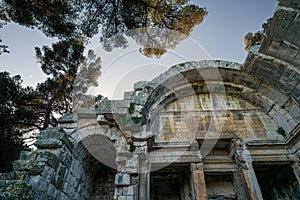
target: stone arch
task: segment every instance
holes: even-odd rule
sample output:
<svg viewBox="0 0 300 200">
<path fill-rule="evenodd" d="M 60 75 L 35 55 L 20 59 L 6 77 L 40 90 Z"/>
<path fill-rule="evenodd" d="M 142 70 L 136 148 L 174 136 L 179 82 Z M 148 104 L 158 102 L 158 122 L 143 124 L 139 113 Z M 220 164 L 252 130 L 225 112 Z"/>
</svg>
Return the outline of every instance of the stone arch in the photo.
<svg viewBox="0 0 300 200">
<path fill-rule="evenodd" d="M 76 143 L 71 142 L 70 136 L 61 128 L 50 128 L 41 132 L 35 144 L 37 148 L 35 151 L 22 151 L 19 160 L 14 162 L 14 171 L 3 175 L 2 179 L 7 179 L 4 183 L 0 182 L 6 190 L 4 194 L 6 199 L 30 199 L 88 199 L 107 198 L 112 199 L 114 194 L 114 179 L 116 170 L 102 163 L 93 156 L 87 148 L 84 140 Z M 96 135 L 92 135 L 92 138 L 87 138 L 94 140 Z"/>
<path fill-rule="evenodd" d="M 114 195 L 114 188 L 115 176 L 117 172 L 115 163 L 112 163 L 111 160 L 107 160 L 108 156 L 103 157 L 102 159 L 101 155 L 112 155 L 107 151 L 103 151 L 103 147 L 99 149 L 96 147 L 99 145 L 103 145 L 103 142 L 100 142 L 103 138 L 106 142 L 105 138 L 106 136 L 98 134 L 99 135 L 91 135 L 87 137 L 82 139 L 75 147 L 73 152 L 79 162 L 75 161 L 74 165 L 78 165 L 79 170 L 81 168 L 82 177 L 85 177 L 80 181 L 86 182 L 86 190 L 89 195 L 88 199 L 113 199 Z M 115 155 L 111 157 L 115 162 Z M 96 151 L 101 154 L 97 156 Z M 106 154 L 102 154 L 101 152 L 106 152 Z"/>
<path fill-rule="evenodd" d="M 239 64 L 222 61 L 202 61 L 200 62 L 190 62 L 177 65 L 161 75 L 150 82 L 153 86 L 156 81 L 157 83 L 155 89 L 149 96 L 145 105 L 143 120 L 145 124 L 150 117 L 151 109 L 156 108 L 160 105 L 165 104 L 181 97 L 193 94 L 206 93 L 222 93 L 239 98 L 261 109 L 267 115 L 277 123 L 278 127 L 283 127 L 287 134 L 293 131 L 299 121 L 299 115 L 295 110 L 300 111 L 300 107 L 292 96 L 285 93 L 276 85 L 269 84 L 264 81 L 245 73 Z M 219 73 L 219 76 L 212 76 L 213 73 Z M 205 68 L 205 63 L 208 67 Z"/>
</svg>

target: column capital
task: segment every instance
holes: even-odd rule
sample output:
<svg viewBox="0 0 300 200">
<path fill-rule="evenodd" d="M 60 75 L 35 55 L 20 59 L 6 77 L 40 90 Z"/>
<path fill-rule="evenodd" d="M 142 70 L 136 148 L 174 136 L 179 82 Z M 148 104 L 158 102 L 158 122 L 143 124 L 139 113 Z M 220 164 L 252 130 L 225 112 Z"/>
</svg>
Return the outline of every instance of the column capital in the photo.
<svg viewBox="0 0 300 200">
<path fill-rule="evenodd" d="M 191 163 L 190 165 L 191 171 L 201 170 L 205 169 L 204 168 L 202 161 L 201 163 Z"/>
<path fill-rule="evenodd" d="M 240 140 L 237 140 L 235 143 L 235 159 L 238 165 L 243 169 L 252 169 L 252 160 L 250 151 L 247 148 L 246 143 Z"/>
</svg>

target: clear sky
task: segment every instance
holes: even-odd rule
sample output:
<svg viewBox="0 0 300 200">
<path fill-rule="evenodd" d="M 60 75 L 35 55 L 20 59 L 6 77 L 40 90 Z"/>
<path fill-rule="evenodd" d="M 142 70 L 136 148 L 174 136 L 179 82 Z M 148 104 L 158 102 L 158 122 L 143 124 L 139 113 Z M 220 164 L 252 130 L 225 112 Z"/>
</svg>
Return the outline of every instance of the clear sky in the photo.
<svg viewBox="0 0 300 200">
<path fill-rule="evenodd" d="M 99 47 L 98 38 L 94 38 L 88 48 L 94 49 L 102 59 L 102 75 L 99 81 L 99 88 L 94 88 L 90 93 L 100 93 L 111 98 L 118 99 L 122 98 L 122 92 L 132 90 L 132 83 L 142 80 L 150 80 L 173 65 L 190 60 L 213 59 L 227 60 L 242 63 L 245 61 L 247 54 L 244 50 L 243 38 L 246 33 L 259 31 L 263 23 L 272 16 L 278 3 L 278 0 L 192 0 L 192 2 L 199 5 L 207 8 L 209 14 L 200 25 L 195 28 L 190 38 L 184 41 L 175 49 L 171 50 L 160 59 L 152 59 L 146 58 L 137 51 L 139 47 L 132 43 L 127 49 L 123 50 L 117 49 L 110 53 L 105 52 Z M 0 71 L 7 71 L 13 74 L 21 74 L 24 84 L 34 86 L 39 82 L 46 80 L 35 58 L 34 51 L 34 46 L 50 45 L 55 40 L 45 37 L 41 32 L 14 24 L 9 24 L 0 30 L 0 35 L 3 43 L 9 46 L 10 53 L 1 55 L 0 58 Z"/>
</svg>

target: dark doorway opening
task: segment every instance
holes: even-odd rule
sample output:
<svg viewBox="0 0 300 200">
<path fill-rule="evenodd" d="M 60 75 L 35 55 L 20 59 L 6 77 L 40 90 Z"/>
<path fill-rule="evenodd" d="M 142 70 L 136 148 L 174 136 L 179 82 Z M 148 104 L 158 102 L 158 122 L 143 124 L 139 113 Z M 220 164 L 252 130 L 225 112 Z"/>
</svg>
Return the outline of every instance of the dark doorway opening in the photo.
<svg viewBox="0 0 300 200">
<path fill-rule="evenodd" d="M 296 178 L 290 165 L 254 165 L 254 168 L 259 185 L 264 199 L 266 200 L 277 199 L 297 199 L 299 198 L 295 198 L 299 189 L 299 186 Z"/>
<path fill-rule="evenodd" d="M 172 165 L 165 167 L 164 168 L 157 171 L 151 172 L 150 192 L 150 199 L 153 200 L 176 200 L 189 199 L 187 198 L 190 194 L 190 186 L 189 182 L 190 178 L 189 165 L 187 164 L 172 164 Z"/>
<path fill-rule="evenodd" d="M 208 200 L 224 200 L 222 199 L 231 200 L 236 200 L 237 198 L 233 182 L 233 177 L 232 173 L 205 173 L 205 179 L 207 192 Z"/>
</svg>

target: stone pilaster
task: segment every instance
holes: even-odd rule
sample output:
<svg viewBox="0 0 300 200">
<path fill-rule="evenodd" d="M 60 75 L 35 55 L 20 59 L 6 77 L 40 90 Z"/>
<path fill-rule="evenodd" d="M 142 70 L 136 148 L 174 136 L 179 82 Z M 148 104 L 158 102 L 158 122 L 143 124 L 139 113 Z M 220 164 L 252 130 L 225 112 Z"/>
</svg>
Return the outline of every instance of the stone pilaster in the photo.
<svg viewBox="0 0 300 200">
<path fill-rule="evenodd" d="M 191 163 L 191 195 L 192 193 L 191 198 L 193 200 L 206 200 L 207 198 L 207 194 L 205 180 L 204 176 L 203 163 L 199 163 L 195 164 L 196 163 Z"/>
<path fill-rule="evenodd" d="M 147 154 L 143 152 L 138 152 L 138 171 L 139 175 L 138 188 L 138 200 L 146 200 L 150 199 L 150 164 L 147 158 Z"/>
<path fill-rule="evenodd" d="M 298 158 L 297 158 L 294 163 L 291 164 L 291 166 L 293 169 L 293 171 L 298 182 L 300 185 L 300 163 Z"/>
<path fill-rule="evenodd" d="M 244 173 L 242 171 L 238 171 L 233 173 L 233 177 L 234 189 L 236 193 L 238 198 L 240 199 L 247 200 L 251 200 L 251 198 L 247 188 L 247 185 L 244 177 Z"/>
<path fill-rule="evenodd" d="M 251 200 L 259 200 L 263 199 L 262 195 L 256 176 L 255 172 L 252 165 L 252 160 L 251 155 L 249 151 L 246 147 L 245 143 L 238 140 L 237 142 L 236 140 L 236 151 L 235 155 L 236 161 L 239 166 L 241 172 L 243 176 L 244 180 L 246 184 L 247 190 Z"/>
</svg>

